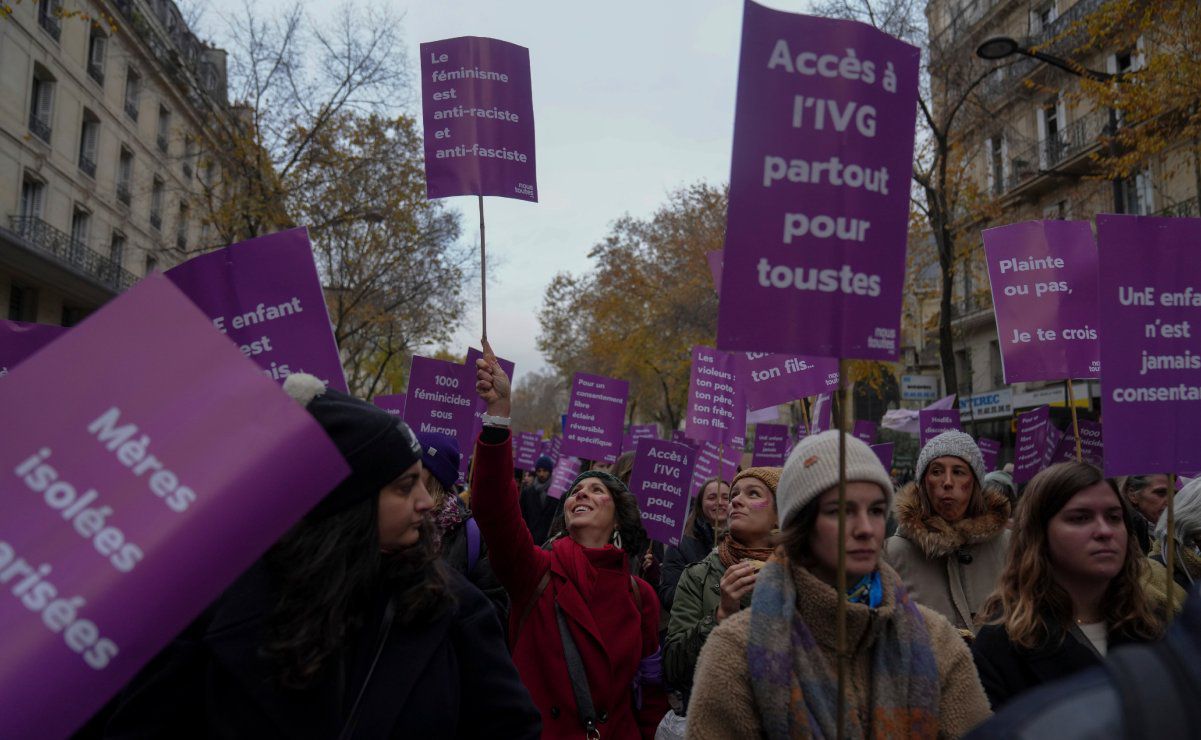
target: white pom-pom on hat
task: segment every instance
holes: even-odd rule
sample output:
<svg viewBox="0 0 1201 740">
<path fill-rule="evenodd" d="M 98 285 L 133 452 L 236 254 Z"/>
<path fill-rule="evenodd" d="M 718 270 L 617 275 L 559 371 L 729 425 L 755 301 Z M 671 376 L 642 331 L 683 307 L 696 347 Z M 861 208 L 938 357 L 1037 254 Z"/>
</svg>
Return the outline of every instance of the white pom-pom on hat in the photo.
<svg viewBox="0 0 1201 740">
<path fill-rule="evenodd" d="M 301 405 L 306 406 L 315 398 L 323 394 L 327 386 L 318 378 L 308 373 L 294 373 L 287 377 L 283 385 L 284 391 Z"/>
</svg>

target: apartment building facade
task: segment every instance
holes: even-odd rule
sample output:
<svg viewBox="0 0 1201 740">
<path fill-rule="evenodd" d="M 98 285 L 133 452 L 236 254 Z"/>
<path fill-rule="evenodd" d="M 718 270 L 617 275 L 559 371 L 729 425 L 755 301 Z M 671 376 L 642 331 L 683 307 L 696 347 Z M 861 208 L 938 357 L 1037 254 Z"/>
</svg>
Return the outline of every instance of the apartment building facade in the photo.
<svg viewBox="0 0 1201 740">
<path fill-rule="evenodd" d="M 225 52 L 202 42 L 189 30 L 172 0 L 83 0 L 79 7 L 100 22 L 60 14 L 61 0 L 15 4 L 11 16 L 0 20 L 0 312 L 0 318 L 70 326 L 154 269 L 167 269 L 210 243 L 200 207 L 205 190 L 219 187 L 220 172 L 202 153 L 213 145 L 211 117 L 228 114 Z"/>
<path fill-rule="evenodd" d="M 1107 0 L 929 0 L 926 10 L 932 55 L 944 55 L 945 62 L 980 65 L 988 75 L 974 93 L 981 115 L 964 116 L 964 125 L 953 132 L 968 176 L 994 206 L 993 215 L 973 225 L 969 260 L 957 270 L 952 316 L 959 387 L 945 392 L 959 391 L 965 428 L 1012 443 L 1012 413 L 1047 403 L 1067 413 L 1063 383 L 1004 385 L 1000 351 L 979 230 L 1031 219 L 1091 219 L 1099 213 L 1181 216 L 1199 216 L 1197 165 L 1186 141 L 1147 162 L 1132 177 L 1119 181 L 1103 180 L 1091 155 L 1104 145 L 1101 138 L 1113 126 L 1122 126 L 1121 114 L 1096 105 L 1080 92 L 1079 77 L 1038 60 L 1017 55 L 990 63 L 974 58 L 977 47 L 989 37 L 1010 37 L 1027 48 L 1036 48 L 1098 72 L 1119 73 L 1137 70 L 1150 50 L 1141 43 L 1130 49 L 1106 49 L 1087 58 L 1074 58 L 1076 22 L 1097 11 Z M 1096 382 L 1076 381 L 1074 391 L 1077 407 L 1099 412 L 1100 392 Z M 906 372 L 931 372 L 915 357 Z"/>
</svg>

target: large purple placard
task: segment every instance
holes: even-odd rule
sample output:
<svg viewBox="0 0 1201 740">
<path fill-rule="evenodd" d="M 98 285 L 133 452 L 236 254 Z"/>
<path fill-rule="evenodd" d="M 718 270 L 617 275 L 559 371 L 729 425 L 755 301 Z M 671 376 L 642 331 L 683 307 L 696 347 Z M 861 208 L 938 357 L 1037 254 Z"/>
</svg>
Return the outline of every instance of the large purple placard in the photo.
<svg viewBox="0 0 1201 740">
<path fill-rule="evenodd" d="M 779 424 L 756 424 L 755 429 L 755 437 L 752 458 L 752 466 L 783 467 L 790 441 L 787 425 Z"/>
<path fill-rule="evenodd" d="M 415 433 L 439 433 L 454 437 L 458 442 L 461 453 L 460 482 L 464 479 L 467 462 L 474 448 L 473 425 L 474 421 L 473 410 L 478 397 L 474 389 L 474 364 L 468 374 L 464 365 L 444 360 L 413 356 L 408 381 L 408 390 L 403 412 L 405 420 Z"/>
<path fill-rule="evenodd" d="M 866 420 L 856 420 L 853 429 L 853 435 L 870 446 L 875 440 L 878 427 L 876 423 Z"/>
<path fill-rule="evenodd" d="M 729 350 L 799 353 L 818 356 L 890 360 L 897 359 L 908 222 L 920 50 L 864 24 L 771 10 L 748 0 L 744 7 L 727 224 L 718 325 L 718 348 Z"/>
<path fill-rule="evenodd" d="M 212 327 L 212 322 L 165 277 L 154 273 L 13 370 L 0 386 L 0 471 L 0 566 L 8 582 L 0 599 L 0 622 L 6 630 L 0 648 L 0 737 L 68 737 L 273 542 L 349 472 L 339 452 L 313 419 Z"/>
<path fill-rule="evenodd" d="M 0 320 L 0 378 L 4 377 L 19 363 L 67 331 L 67 327 L 5 320 Z"/>
<path fill-rule="evenodd" d="M 895 443 L 889 443 L 871 445 L 871 449 L 877 456 L 886 471 L 891 471 L 894 453 Z"/>
<path fill-rule="evenodd" d="M 960 413 L 956 410 L 941 410 L 922 409 L 919 413 L 919 442 L 922 447 L 937 435 L 947 431 L 961 431 Z"/>
<path fill-rule="evenodd" d="M 571 483 L 579 473 L 582 467 L 581 459 L 575 457 L 561 456 L 557 461 L 551 477 L 547 492 L 548 496 L 558 499 L 563 497 Z"/>
<path fill-rule="evenodd" d="M 1044 467 L 1049 466 L 1052 462 L 1056 451 L 1061 443 L 1065 438 L 1065 432 L 1061 430 L 1053 424 L 1049 424 L 1047 428 L 1047 437 L 1045 443 L 1045 448 Z"/>
<path fill-rule="evenodd" d="M 741 457 L 743 439 L 739 438 L 735 444 L 723 446 L 709 442 L 700 443 L 697 449 L 694 468 L 690 487 L 694 495 L 702 483 L 707 480 L 719 477 L 728 484 L 736 474 L 739 461 Z"/>
<path fill-rule="evenodd" d="M 990 472 L 997 469 L 996 465 L 1002 446 L 999 441 L 989 438 L 978 438 L 976 441 L 982 455 L 985 470 Z"/>
<path fill-rule="evenodd" d="M 282 383 L 290 373 L 305 372 L 316 376 L 332 387 L 346 392 L 346 383 L 306 228 L 298 228 L 234 244 L 193 258 L 167 271 L 165 275 L 210 317 L 213 326 L 236 344 L 244 355 L 257 362 L 265 374 Z"/>
<path fill-rule="evenodd" d="M 830 358 L 756 352 L 733 352 L 739 386 L 745 395 L 748 409 L 757 410 L 783 404 L 838 388 L 838 359 Z"/>
<path fill-rule="evenodd" d="M 529 52 L 525 47 L 490 38 L 459 37 L 420 44 L 421 80 L 427 194 L 430 199 L 459 195 L 493 195 L 537 202 L 534 127 Z"/>
<path fill-rule="evenodd" d="M 539 445 L 540 439 L 537 434 L 530 432 L 519 432 L 514 435 L 513 447 L 515 456 L 514 467 L 520 470 L 532 471 L 539 455 Z"/>
<path fill-rule="evenodd" d="M 1101 426 L 1100 422 L 1089 420 L 1078 420 L 1081 442 L 1081 455 L 1084 461 L 1099 467 L 1103 465 L 1103 446 Z M 1052 456 L 1051 464 L 1072 461 L 1076 459 L 1076 436 L 1070 425 L 1065 431 L 1063 437 Z"/>
<path fill-rule="evenodd" d="M 573 380 L 568 410 L 565 420 L 561 454 L 612 463 L 620 453 L 628 391 L 628 381 L 584 373 L 576 373 Z"/>
<path fill-rule="evenodd" d="M 697 345 L 692 350 L 688 406 L 685 423 L 685 432 L 689 438 L 696 441 L 729 442 L 733 437 L 745 435 L 746 417 L 746 405 L 736 379 L 735 358 L 733 354 L 719 351 L 709 347 Z"/>
<path fill-rule="evenodd" d="M 688 512 L 691 479 L 693 474 L 695 452 L 690 446 L 657 439 L 644 438 L 637 442 L 629 489 L 637 498 L 644 526 L 650 539 L 672 546 L 678 546 Z"/>
<path fill-rule="evenodd" d="M 1170 472 L 1201 469 L 1201 219 L 1098 215 L 1099 265 L 1101 360 L 1105 371 L 1101 384 L 1106 427 L 1105 473 L 1112 476 L 1153 472 Z"/>
<path fill-rule="evenodd" d="M 374 405 L 389 412 L 403 419 L 407 398 L 407 394 L 393 394 L 385 395 L 375 396 L 373 400 Z"/>
<path fill-rule="evenodd" d="M 1045 452 L 1049 427 L 1049 406 L 1043 406 L 1018 416 L 1013 477 L 1015 483 L 1020 484 L 1029 480 L 1045 466 Z"/>
<path fill-rule="evenodd" d="M 1027 221 L 985 230 L 983 236 L 1006 383 L 1098 377 L 1100 373 L 1100 344 L 1098 340 L 1097 250 L 1089 221 Z"/>
</svg>

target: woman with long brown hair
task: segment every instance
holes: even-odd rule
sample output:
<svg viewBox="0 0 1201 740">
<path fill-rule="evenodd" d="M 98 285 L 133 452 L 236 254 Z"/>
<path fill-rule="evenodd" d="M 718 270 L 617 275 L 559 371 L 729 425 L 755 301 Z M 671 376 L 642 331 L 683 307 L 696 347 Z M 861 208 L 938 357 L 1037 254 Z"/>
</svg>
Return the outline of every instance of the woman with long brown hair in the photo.
<svg viewBox="0 0 1201 740">
<path fill-rule="evenodd" d="M 1147 565 L 1136 538 L 1133 513 L 1111 482 L 1094 466 L 1071 461 L 1044 470 L 1028 483 L 1018 507 L 1006 564 L 997 587 L 981 611 L 989 621 L 979 630 L 972 648 L 979 674 L 994 710 L 1023 691 L 1100 663 L 1110 647 L 1121 644 L 1147 642 L 1159 638 L 1164 624 L 1143 584 Z"/>
</svg>

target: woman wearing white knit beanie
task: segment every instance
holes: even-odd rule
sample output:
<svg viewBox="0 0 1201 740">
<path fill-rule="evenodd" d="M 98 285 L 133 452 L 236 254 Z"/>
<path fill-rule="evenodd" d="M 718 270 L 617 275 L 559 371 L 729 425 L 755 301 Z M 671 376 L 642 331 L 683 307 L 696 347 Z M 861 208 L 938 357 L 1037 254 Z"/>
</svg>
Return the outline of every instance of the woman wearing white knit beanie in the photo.
<svg viewBox="0 0 1201 740">
<path fill-rule="evenodd" d="M 915 479 L 897 493 L 894 509 L 899 529 L 885 544 L 885 558 L 901 575 L 909 592 L 918 602 L 941 613 L 961 630 L 976 632 L 975 617 L 995 587 L 1005 565 L 1011 504 L 1006 494 L 981 487 L 986 473 L 980 450 L 971 436 L 959 431 L 947 431 L 931 439 L 920 451 L 915 469 Z"/>
<path fill-rule="evenodd" d="M 831 431 L 802 439 L 789 455 L 775 494 L 781 529 L 780 546 L 758 575 L 750 606 L 722 621 L 710 634 L 699 656 L 688 717 L 688 738 L 765 737 L 769 738 L 834 737 L 837 733 L 837 614 L 839 600 L 846 600 L 847 690 L 843 734 L 847 737 L 960 737 L 989 715 L 988 703 L 966 645 L 946 618 L 910 599 L 899 575 L 880 558 L 892 489 L 890 478 L 869 446 L 848 434 L 845 439 L 846 471 L 845 538 L 839 539 L 839 432 Z M 845 553 L 847 593 L 836 592 L 839 553 Z"/>
</svg>

